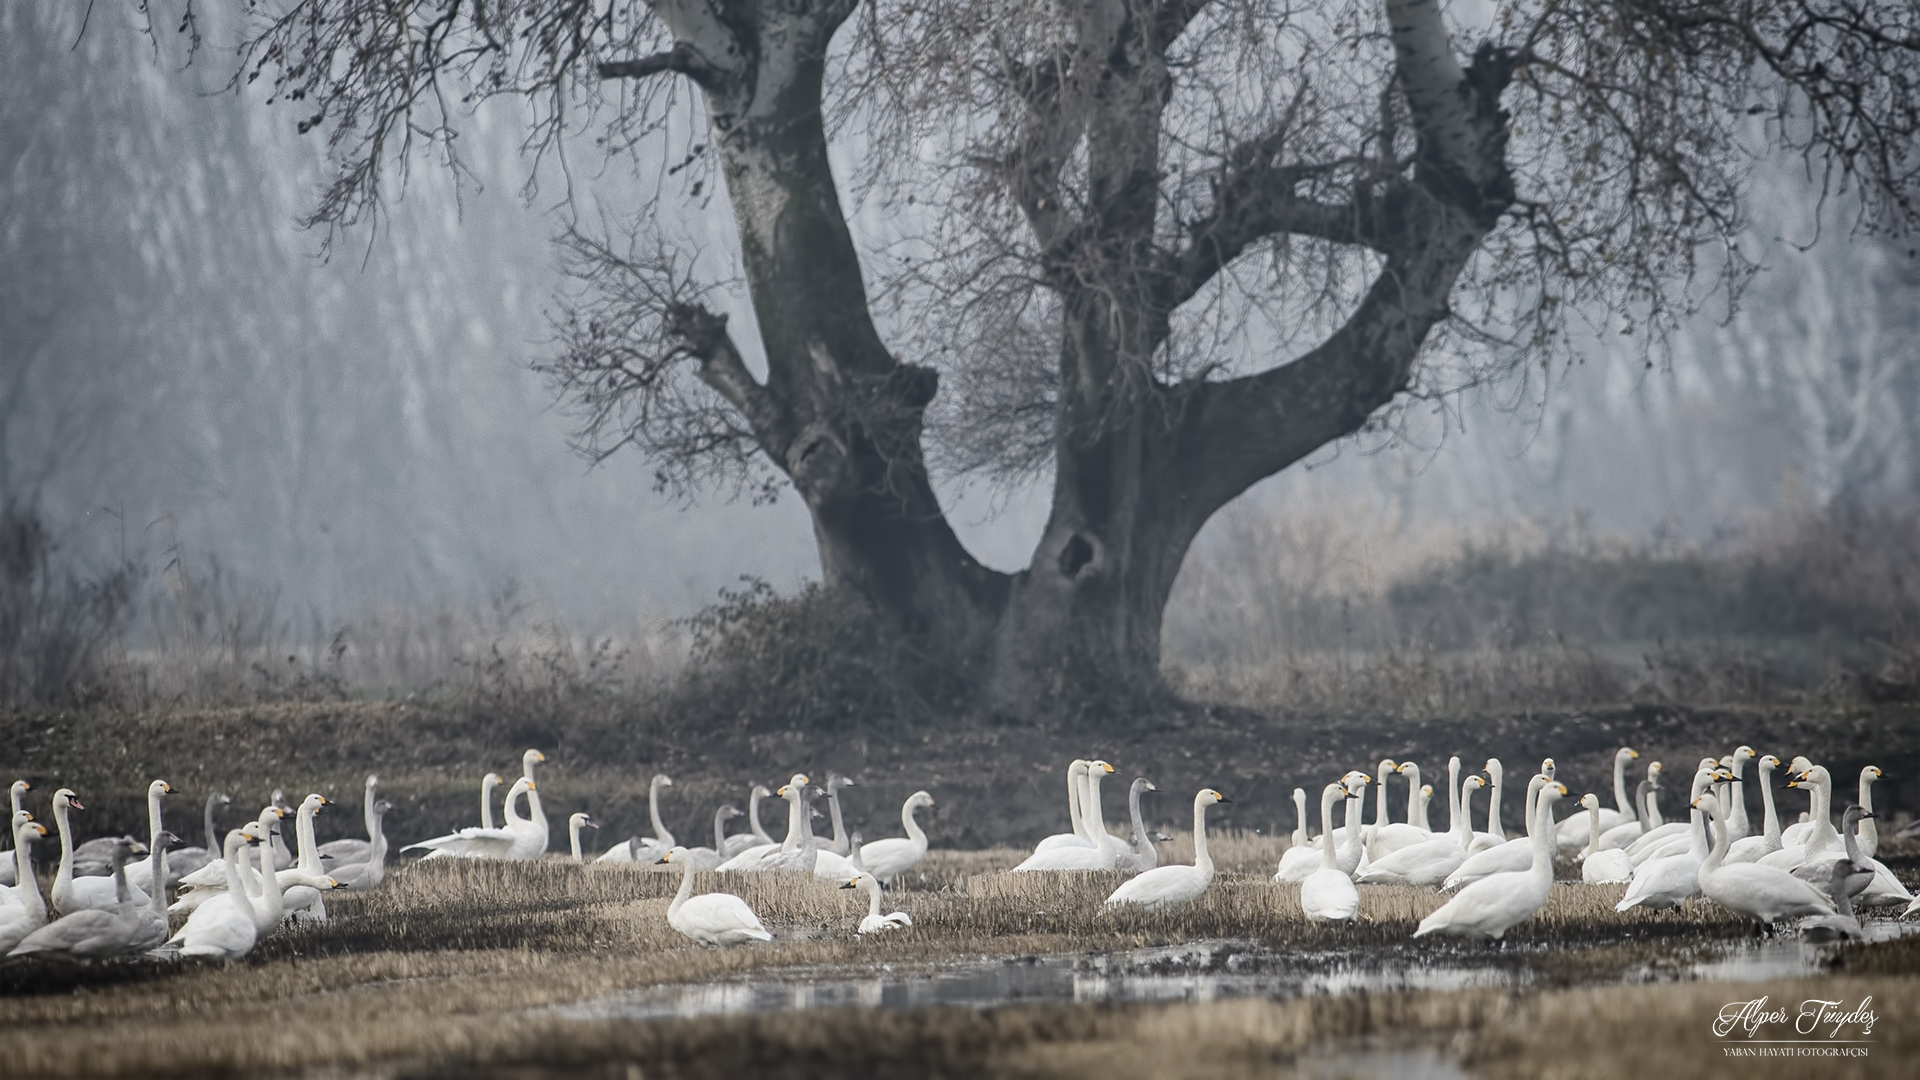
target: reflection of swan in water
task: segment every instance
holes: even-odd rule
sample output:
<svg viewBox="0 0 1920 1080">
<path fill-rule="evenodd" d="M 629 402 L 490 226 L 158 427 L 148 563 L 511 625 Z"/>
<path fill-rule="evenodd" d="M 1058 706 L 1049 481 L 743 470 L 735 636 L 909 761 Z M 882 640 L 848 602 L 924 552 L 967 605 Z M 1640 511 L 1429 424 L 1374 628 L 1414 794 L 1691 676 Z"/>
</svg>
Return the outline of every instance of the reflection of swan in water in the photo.
<svg viewBox="0 0 1920 1080">
<path fill-rule="evenodd" d="M 773 938 L 753 911 L 740 897 L 726 893 L 704 894 L 696 897 L 691 895 L 693 869 L 684 865 L 685 848 L 676 847 L 662 856 L 661 862 L 682 865 L 682 877 L 679 888 L 668 909 L 668 923 L 673 929 L 702 944 L 732 945 L 755 941 L 769 941 Z"/>
<path fill-rule="evenodd" d="M 1214 876 L 1214 865 L 1208 850 L 1206 828 L 1206 810 L 1212 805 L 1229 801 L 1225 796 L 1210 787 L 1196 793 L 1193 805 L 1195 864 L 1190 866 L 1179 864 L 1157 867 L 1122 883 L 1106 900 L 1108 906 L 1132 905 L 1153 909 L 1191 902 L 1203 894 Z"/>
</svg>

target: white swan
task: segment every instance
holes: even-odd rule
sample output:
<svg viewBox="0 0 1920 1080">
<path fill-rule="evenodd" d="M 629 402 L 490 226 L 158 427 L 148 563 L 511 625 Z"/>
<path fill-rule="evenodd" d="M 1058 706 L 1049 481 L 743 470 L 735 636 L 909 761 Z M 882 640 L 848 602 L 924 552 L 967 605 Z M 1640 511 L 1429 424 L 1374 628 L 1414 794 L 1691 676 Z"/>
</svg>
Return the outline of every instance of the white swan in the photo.
<svg viewBox="0 0 1920 1080">
<path fill-rule="evenodd" d="M 385 851 L 384 839 L 379 836 L 379 820 L 373 809 L 378 801 L 378 775 L 368 775 L 364 783 L 362 807 L 367 839 L 344 838 L 318 845 L 319 854 L 330 859 L 334 870 L 350 864 L 368 862 L 373 858 L 374 846 L 379 845 L 383 860 Z M 483 779 L 482 806 L 483 810 L 482 827 L 493 828 L 491 806 L 491 789 Z M 488 778 L 495 784 L 500 782 L 497 774 L 489 773 Z"/>
<path fill-rule="evenodd" d="M 1414 886 L 1436 886 L 1463 863 L 1467 856 L 1466 849 L 1471 840 L 1470 815 L 1471 793 L 1486 786 L 1485 780 L 1477 775 L 1469 775 L 1461 782 L 1459 792 L 1449 798 L 1454 808 L 1449 816 L 1453 826 L 1449 834 L 1390 853 L 1357 873 L 1356 880 L 1364 884 L 1394 884 Z"/>
<path fill-rule="evenodd" d="M 856 874 L 840 886 L 844 889 L 859 888 L 867 894 L 870 909 L 858 926 L 857 933 L 864 935 L 912 926 L 912 919 L 904 912 L 895 912 L 883 915 L 881 911 L 881 890 L 878 883 L 871 874 Z"/>
<path fill-rule="evenodd" d="M 20 883 L 13 857 L 0 858 L 0 903 L 4 903 L 7 890 Z M 16 815 L 23 811 L 24 794 L 32 788 L 27 781 L 22 779 L 12 782 L 9 791 L 9 815 Z M 0 955 L 4 955 L 4 950 L 0 950 Z M 9 831 L 10 838 L 14 835 Z"/>
<path fill-rule="evenodd" d="M 1214 789 L 1204 788 L 1196 794 L 1193 805 L 1195 864 L 1191 866 L 1179 864 L 1158 867 L 1123 882 L 1104 902 L 1109 906 L 1132 905 L 1152 910 L 1191 902 L 1203 894 L 1214 876 L 1214 865 L 1208 850 L 1206 828 L 1206 810 L 1212 805 L 1231 801 Z"/>
<path fill-rule="evenodd" d="M 1084 870 L 1105 870 L 1114 868 L 1116 839 L 1106 830 L 1099 811 L 1099 785 L 1102 778 L 1115 770 L 1110 764 L 1097 760 L 1088 763 L 1081 812 L 1081 824 L 1086 833 L 1087 844 L 1083 846 L 1059 846 L 1038 850 L 1013 868 L 1011 872 L 1030 872 Z"/>
<path fill-rule="evenodd" d="M 1727 823 L 1730 837 L 1736 842 L 1750 835 L 1751 829 L 1744 791 L 1744 769 L 1747 762 L 1755 760 L 1758 755 L 1750 746 L 1740 745 L 1733 753 L 1722 759 L 1722 764 L 1731 771 L 1731 780 L 1728 787 L 1728 799 L 1723 801 L 1727 814 Z"/>
<path fill-rule="evenodd" d="M 140 912 L 140 926 L 129 942 L 129 952 L 146 952 L 161 946 L 169 935 L 170 929 L 164 885 L 167 863 L 165 855 L 166 849 L 181 839 L 169 831 L 162 830 L 149 847 L 147 864 L 150 876 L 163 882 L 163 887 L 151 891 L 149 902 Z"/>
<path fill-rule="evenodd" d="M 1877 857 L 1878 838 L 1877 821 L 1874 814 L 1871 786 L 1873 782 L 1883 777 L 1884 773 L 1877 765 L 1867 765 L 1861 769 L 1858 780 L 1858 803 L 1867 813 L 1861 824 L 1858 839 L 1859 846 L 1863 854 L 1869 858 Z"/>
<path fill-rule="evenodd" d="M 226 890 L 225 860 L 215 860 L 199 870 L 181 879 L 182 888 L 175 901 L 168 909 L 171 914 L 188 914 Z M 259 836 L 269 839 L 285 813 L 276 805 L 270 804 L 262 808 L 259 817 L 249 824 Z M 239 870 L 240 876 L 255 897 L 261 896 L 251 863 L 243 863 Z M 260 846 L 262 850 L 270 853 L 272 849 L 268 839 L 263 839 Z"/>
<path fill-rule="evenodd" d="M 251 951 L 259 938 L 254 908 L 238 871 L 242 849 L 261 842 L 256 823 L 228 834 L 219 863 L 224 869 L 227 887 L 223 893 L 197 908 L 167 944 L 177 948 L 182 957 L 203 957 L 226 960 L 242 957 Z"/>
<path fill-rule="evenodd" d="M 1553 878 L 1553 859 L 1556 845 L 1553 836 L 1552 806 L 1568 792 L 1564 785 L 1556 781 L 1543 786 L 1538 795 L 1531 840 L 1533 859 L 1528 869 L 1495 874 L 1466 885 L 1452 899 L 1421 921 L 1413 936 L 1417 938 L 1435 933 L 1476 938 L 1501 938 L 1508 929 L 1536 913 L 1551 893 Z"/>
<path fill-rule="evenodd" d="M 1352 919 L 1357 912 L 1359 897 L 1351 877 L 1340 869 L 1332 846 L 1328 845 L 1321 851 L 1321 866 L 1301 884 L 1299 899 L 1303 911 L 1308 919 L 1315 921 L 1342 921 Z M 1330 784 L 1323 788 L 1321 803 L 1322 833 L 1330 833 L 1332 807 L 1343 791 L 1341 784 Z"/>
<path fill-rule="evenodd" d="M 73 868 L 73 851 L 69 811 L 85 809 L 71 788 L 60 788 L 52 797 L 52 811 L 61 841 L 62 856 L 50 893 L 53 911 L 62 915 L 91 908 L 107 909 L 116 907 L 120 902 L 116 880 L 111 877 L 76 877 Z M 139 905 L 145 905 L 150 900 L 146 892 L 128 886 L 133 900 Z"/>
<path fill-rule="evenodd" d="M 466 828 L 456 833 L 421 841 L 408 846 L 402 850 L 428 850 L 427 858 L 444 857 L 488 858 L 515 861 L 530 860 L 542 854 L 548 845 L 548 833 L 536 783 L 523 776 L 514 782 L 509 791 L 504 808 L 507 825 L 496 829 Z M 531 815 L 523 818 L 514 806 L 515 799 L 522 794 L 526 794 Z"/>
<path fill-rule="evenodd" d="M 1142 796 L 1146 793 L 1159 790 L 1147 777 L 1137 777 L 1130 786 L 1128 796 L 1129 814 L 1131 829 L 1128 842 L 1116 856 L 1116 864 L 1119 868 L 1138 872 L 1156 868 L 1158 855 L 1151 835 L 1145 827 L 1140 804 Z"/>
<path fill-rule="evenodd" d="M 1421 794 L 1420 772 L 1417 765 L 1412 762 L 1401 762 L 1394 766 L 1394 772 L 1408 778 L 1408 820 L 1403 823 L 1384 822 L 1378 825 L 1367 846 L 1368 859 L 1377 860 L 1397 850 L 1433 839 L 1433 835 L 1426 823 L 1425 808 L 1426 804 Z M 1381 790 L 1385 792 L 1385 774 L 1381 778 Z"/>
<path fill-rule="evenodd" d="M 1721 816 L 1723 812 L 1717 799 L 1706 793 L 1694 801 L 1695 808 L 1706 816 L 1714 835 L 1713 847 L 1698 869 L 1698 884 L 1701 893 L 1730 911 L 1756 920 L 1766 927 L 1785 917 L 1834 914 L 1834 904 L 1816 888 L 1784 871 L 1759 864 L 1725 864 L 1724 859 L 1731 840 Z"/>
<path fill-rule="evenodd" d="M 662 788 L 673 786 L 673 780 L 665 774 L 656 774 L 650 778 L 648 793 L 649 820 L 653 833 L 649 836 L 633 836 L 625 844 L 617 844 L 601 855 L 595 862 L 658 864 L 665 852 L 678 845 L 677 840 L 664 823 L 659 812 L 659 796 Z"/>
<path fill-rule="evenodd" d="M 1692 850 L 1700 823 L 1699 813 L 1690 810 L 1688 821 L 1661 824 L 1629 844 L 1626 850 L 1637 867 L 1652 859 L 1665 857 Z M 1695 774 L 1688 796 L 1688 806 L 1702 794 L 1708 793 L 1720 777 L 1722 769 L 1714 759 L 1704 758 Z M 1699 852 L 1703 859 L 1706 851 L 1703 847 Z"/>
<path fill-rule="evenodd" d="M 167 854 L 168 886 L 175 885 L 186 875 L 198 870 L 219 856 L 221 840 L 215 826 L 215 813 L 217 808 L 232 804 L 231 795 L 216 791 L 209 794 L 203 808 L 203 820 L 205 846 L 198 845 L 173 849 Z"/>
<path fill-rule="evenodd" d="M 15 846 L 12 853 L 19 885 L 10 903 L 0 904 L 0 957 L 7 953 L 29 934 L 47 923 L 47 909 L 31 867 L 28 844 L 47 835 L 45 827 L 32 820 L 32 815 L 23 809 L 12 814 L 10 833 Z"/>
<path fill-rule="evenodd" d="M 725 873 L 730 872 L 757 871 L 768 858 L 791 854 L 799 848 L 810 830 L 805 819 L 806 811 L 802 809 L 802 793 L 810 779 L 804 774 L 795 773 L 787 784 L 780 788 L 777 794 L 788 802 L 788 826 L 785 838 L 778 844 L 769 843 L 746 848 L 717 867 L 717 871 Z"/>
<path fill-rule="evenodd" d="M 1376 775 L 1378 779 L 1373 823 L 1364 827 L 1364 844 L 1371 858 L 1380 829 L 1390 823 L 1390 813 L 1388 805 L 1388 777 L 1396 772 L 1398 764 L 1391 759 L 1383 758 L 1377 764 Z"/>
<path fill-rule="evenodd" d="M 1775 803 L 1772 784 L 1772 773 L 1782 763 L 1776 756 L 1769 754 L 1758 759 L 1757 768 L 1763 806 L 1763 832 L 1757 836 L 1747 836 L 1734 841 L 1724 861 L 1728 863 L 1755 862 L 1766 855 L 1778 850 L 1783 846 L 1781 825 Z"/>
<path fill-rule="evenodd" d="M 1699 892 L 1699 869 L 1709 850 L 1705 818 L 1698 809 L 1691 809 L 1688 825 L 1691 831 L 1689 847 L 1685 852 L 1648 860 L 1636 866 L 1632 880 L 1622 898 L 1616 905 L 1616 911 L 1623 912 L 1635 907 L 1661 909 L 1677 907 Z M 1704 790 L 1696 790 L 1695 800 Z"/>
<path fill-rule="evenodd" d="M 1324 841 L 1309 838 L 1305 790 L 1297 787 L 1291 792 L 1296 811 L 1297 827 L 1292 833 L 1290 846 L 1282 852 L 1273 881 L 1300 884 L 1320 867 L 1322 860 L 1320 853 Z"/>
<path fill-rule="evenodd" d="M 1659 782 L 1663 767 L 1661 762 L 1653 761 L 1648 764 L 1645 780 L 1636 793 L 1636 807 L 1640 812 L 1639 820 L 1628 820 L 1611 828 L 1603 830 L 1601 848 L 1626 848 L 1634 841 L 1664 823 L 1659 811 L 1656 797 L 1646 792 L 1661 790 Z"/>
<path fill-rule="evenodd" d="M 1070 832 L 1044 837 L 1033 849 L 1034 854 L 1058 847 L 1092 847 L 1093 841 L 1088 837 L 1083 820 L 1083 788 L 1091 762 L 1087 759 L 1073 759 L 1067 767 L 1068 804 L 1070 823 Z"/>
<path fill-rule="evenodd" d="M 838 794 L 843 788 L 858 785 L 850 778 L 830 772 L 825 789 L 833 835 L 832 841 L 822 843 L 821 849 L 840 856 L 847 856 L 853 850 L 845 828 Z"/>
<path fill-rule="evenodd" d="M 575 812 L 569 816 L 568 827 L 571 858 L 575 862 L 581 864 L 586 863 L 582 847 L 581 831 L 584 827 L 598 829 L 599 825 L 591 820 L 590 815 L 584 812 Z"/>
<path fill-rule="evenodd" d="M 1611 884 L 1631 881 L 1633 866 L 1624 849 L 1601 849 L 1601 819 L 1597 796 L 1589 792 L 1581 798 L 1581 805 L 1587 812 L 1590 835 L 1589 844 L 1580 857 L 1583 881 L 1588 884 Z"/>
<path fill-rule="evenodd" d="M 7 955 L 15 957 L 52 954 L 89 959 L 103 959 L 126 955 L 135 950 L 135 943 L 146 927 L 145 908 L 149 902 L 144 896 L 137 899 L 125 876 L 125 864 L 133 854 L 145 854 L 149 849 L 130 838 L 115 839 L 110 856 L 110 878 L 105 880 L 116 890 L 114 904 L 76 910 L 27 934 Z"/>
<path fill-rule="evenodd" d="M 1617 809 L 1599 808 L 1600 826 L 1602 833 L 1620 824 L 1637 820 L 1638 812 L 1629 798 L 1625 776 L 1628 763 L 1640 757 L 1638 752 L 1624 745 L 1616 751 L 1613 758 L 1613 773 L 1614 793 Z M 1591 814 L 1576 814 L 1558 823 L 1556 827 L 1556 842 L 1562 852 L 1578 851 L 1589 838 L 1590 824 L 1587 819 Z"/>
<path fill-rule="evenodd" d="M 1504 785 L 1504 768 L 1498 758 L 1488 758 L 1484 769 L 1490 779 L 1491 790 L 1488 813 L 1488 828 L 1481 832 L 1475 832 L 1468 848 L 1468 856 L 1507 843 L 1508 838 L 1501 823 L 1501 815 Z"/>
<path fill-rule="evenodd" d="M 383 818 L 393 805 L 387 799 L 376 799 L 368 805 L 365 815 L 371 838 L 369 856 L 366 861 L 336 864 L 328 873 L 340 886 L 356 889 L 369 889 L 379 886 L 384 878 L 384 861 L 388 852 L 388 845 L 384 832 Z"/>
<path fill-rule="evenodd" d="M 750 832 L 726 838 L 720 850 L 723 859 L 729 859 L 752 847 L 763 845 L 777 845 L 775 841 L 767 834 L 759 818 L 759 808 L 762 800 L 770 796 L 772 792 L 763 784 L 752 784 L 750 788 L 747 816 Z"/>
<path fill-rule="evenodd" d="M 167 864 L 165 845 L 159 843 L 159 838 L 163 832 L 161 798 L 173 793 L 173 788 L 165 780 L 155 780 L 149 783 L 147 794 L 149 823 L 148 850 L 150 858 L 128 864 L 124 868 L 129 885 L 149 896 L 153 891 L 153 874 L 156 864 L 163 869 L 161 892 L 168 881 L 164 869 Z"/>
<path fill-rule="evenodd" d="M 771 941 L 772 936 L 746 902 L 734 894 L 712 893 L 695 897 L 691 895 L 693 871 L 685 866 L 685 848 L 674 847 L 659 860 L 664 863 L 682 866 L 682 877 L 678 891 L 669 906 L 667 920 L 673 929 L 697 942 L 712 945 L 734 945 L 754 941 Z"/>
<path fill-rule="evenodd" d="M 688 867 L 693 870 L 713 870 L 723 862 L 725 857 L 719 853 L 725 848 L 725 822 L 731 818 L 740 816 L 741 812 L 730 804 L 717 808 L 713 822 L 714 847 L 697 847 L 688 849 L 687 862 Z"/>
<path fill-rule="evenodd" d="M 1788 788 L 1804 787 L 1810 790 L 1809 820 L 1784 830 L 1782 849 L 1760 857 L 1756 864 L 1790 871 L 1808 861 L 1824 861 L 1842 856 L 1843 845 L 1832 823 L 1830 775 L 1824 766 L 1812 766 L 1788 782 Z"/>
<path fill-rule="evenodd" d="M 1494 874 L 1523 870 L 1531 865 L 1533 848 L 1531 835 L 1535 824 L 1533 810 L 1538 795 L 1545 784 L 1552 782 L 1543 772 L 1531 777 L 1523 805 L 1526 812 L 1523 817 L 1526 827 L 1521 837 L 1471 855 L 1444 880 L 1443 889 L 1452 890 Z"/>
<path fill-rule="evenodd" d="M 858 851 L 860 862 L 865 866 L 867 875 L 880 884 L 890 885 L 901 875 L 909 871 L 923 859 L 928 849 L 928 838 L 916 819 L 915 812 L 919 808 L 935 806 L 934 798 L 922 789 L 913 793 L 902 805 L 901 822 L 907 835 L 903 838 L 887 838 L 875 840 L 862 845 Z"/>
</svg>

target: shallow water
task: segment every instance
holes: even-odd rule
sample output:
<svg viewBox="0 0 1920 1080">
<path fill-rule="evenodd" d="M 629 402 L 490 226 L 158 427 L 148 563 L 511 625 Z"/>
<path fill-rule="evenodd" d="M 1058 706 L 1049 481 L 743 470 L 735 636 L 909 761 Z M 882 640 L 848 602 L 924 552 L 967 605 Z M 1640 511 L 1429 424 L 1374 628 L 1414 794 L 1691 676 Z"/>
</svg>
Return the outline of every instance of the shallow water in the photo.
<svg viewBox="0 0 1920 1080">
<path fill-rule="evenodd" d="M 1435 956 L 1373 950 L 1314 953 L 1282 953 L 1244 942 L 1208 941 L 1179 946 L 1087 955 L 1055 955 L 959 962 L 933 968 L 883 966 L 870 974 L 788 972 L 780 978 L 647 987 L 557 1009 L 571 1019 L 655 1019 L 840 1007 L 913 1008 L 940 1005 L 983 1007 L 1017 1003 L 1199 1002 L 1247 996 L 1281 997 L 1474 988 L 1519 988 L 1534 982 L 1551 963 L 1554 950 L 1501 950 L 1491 947 L 1468 963 L 1435 962 Z M 1612 980 L 1632 982 L 1674 977 L 1742 981 L 1818 973 L 1830 948 L 1783 939 L 1715 942 L 1697 949 L 1702 958 L 1673 972 L 1629 967 Z M 1870 940 L 1884 940 L 1918 928 L 1886 918 L 1863 924 Z"/>
</svg>

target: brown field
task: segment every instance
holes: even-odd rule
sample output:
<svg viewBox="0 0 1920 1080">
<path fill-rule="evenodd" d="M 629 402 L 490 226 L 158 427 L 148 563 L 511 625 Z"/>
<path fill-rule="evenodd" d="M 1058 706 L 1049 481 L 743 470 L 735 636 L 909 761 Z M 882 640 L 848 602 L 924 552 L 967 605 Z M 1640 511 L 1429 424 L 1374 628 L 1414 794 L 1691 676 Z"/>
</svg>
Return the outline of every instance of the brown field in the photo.
<svg viewBox="0 0 1920 1080">
<path fill-rule="evenodd" d="M 866 941 L 851 932 L 865 904 L 824 882 L 702 874 L 696 888 L 736 891 L 758 910 L 779 939 L 767 946 L 726 950 L 697 947 L 669 930 L 663 916 L 677 878 L 652 868 L 582 867 L 556 858 L 533 864 L 442 862 L 399 867 L 379 892 L 335 895 L 328 925 L 283 932 L 236 965 L 0 966 L 0 1074 L 32 1076 L 369 1075 L 568 1074 L 739 1075 L 739 1071 L 1052 1075 L 1224 1075 L 1264 1073 L 1308 1048 L 1364 1037 L 1428 1045 L 1491 1075 L 1629 1076 L 1651 1060 L 1637 1051 L 1594 1053 L 1639 1028 L 1675 1054 L 1718 1044 L 1696 1032 L 1732 991 L 1726 984 L 1591 987 L 1747 932 L 1706 902 L 1673 912 L 1614 914 L 1619 888 L 1564 885 L 1504 950 L 1452 942 L 1407 948 L 1412 925 L 1442 900 L 1427 890 L 1364 889 L 1361 917 L 1352 926 L 1312 926 L 1299 915 L 1295 889 L 1267 880 L 1281 844 L 1270 837 L 1230 834 L 1215 840 L 1224 871 L 1203 900 L 1179 912 L 1108 914 L 1099 903 L 1118 875 L 1007 876 L 996 872 L 1021 857 L 1013 850 L 931 853 L 922 878 L 888 899 L 914 916 L 914 929 Z M 1421 962 L 1528 966 L 1534 992 L 1468 991 L 1158 1007 L 1048 1005 L 989 1009 L 855 1010 L 665 1021 L 569 1020 L 549 1010 L 650 985 L 741 978 L 798 980 L 994 957 L 1101 952 L 1225 937 L 1303 956 L 1353 949 Z M 1903 942 L 1849 953 L 1846 977 L 1819 983 L 1828 996 L 1874 993 L 1891 1051 L 1914 1049 L 1914 951 Z M 1592 1016 L 1573 1041 L 1560 1030 L 1576 1016 Z M 1856 1075 L 1887 1075 L 1882 1054 Z"/>
</svg>

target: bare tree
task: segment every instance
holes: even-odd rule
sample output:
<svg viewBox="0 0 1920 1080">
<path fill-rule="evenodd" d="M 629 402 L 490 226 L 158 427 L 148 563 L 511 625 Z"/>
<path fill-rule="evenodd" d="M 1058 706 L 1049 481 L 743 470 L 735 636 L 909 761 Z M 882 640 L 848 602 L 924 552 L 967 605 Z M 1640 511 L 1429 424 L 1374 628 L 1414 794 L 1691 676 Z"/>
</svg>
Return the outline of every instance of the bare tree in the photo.
<svg viewBox="0 0 1920 1080">
<path fill-rule="evenodd" d="M 637 445 L 655 456 L 669 485 L 771 469 L 809 505 L 827 584 L 864 597 L 906 633 L 942 643 L 976 668 L 993 701 L 1020 706 L 1068 691 L 1156 686 L 1162 609 L 1188 546 L 1209 517 L 1252 485 L 1418 396 L 1444 393 L 1546 354 L 1570 313 L 1604 302 L 1656 338 L 1708 283 L 1737 287 L 1751 269 L 1738 248 L 1742 181 L 1755 152 L 1783 144 L 1801 151 L 1816 174 L 1859 195 L 1868 229 L 1913 225 L 1914 134 L 1920 122 L 1920 18 L 1910 4 L 1831 0 L 1539 0 L 1502 5 L 1485 25 L 1450 24 L 1435 0 L 1292 5 L 1264 0 L 649 0 L 289 0 L 259 4 L 236 83 L 264 79 L 335 151 L 338 169 L 312 220 L 347 226 L 379 212 L 388 170 L 425 146 L 459 168 L 457 125 L 470 101 L 509 94 L 531 105 L 530 148 L 559 154 L 568 132 L 597 125 L 599 146 L 635 161 L 656 213 L 724 182 L 766 366 L 758 375 L 715 306 L 697 254 L 642 230 L 634 243 L 581 231 L 569 249 L 587 289 L 559 319 L 561 349 L 542 363 L 585 413 L 590 446 Z M 934 468 L 1053 472 L 1053 512 L 1027 570 L 1009 575 L 983 568 L 958 542 L 934 494 Z M 860 251 L 829 151 L 833 134 L 858 161 L 850 189 L 913 227 L 896 250 Z M 679 164 L 665 168 L 641 149 L 677 139 Z M 890 348 L 875 311 L 892 311 Z"/>
</svg>

